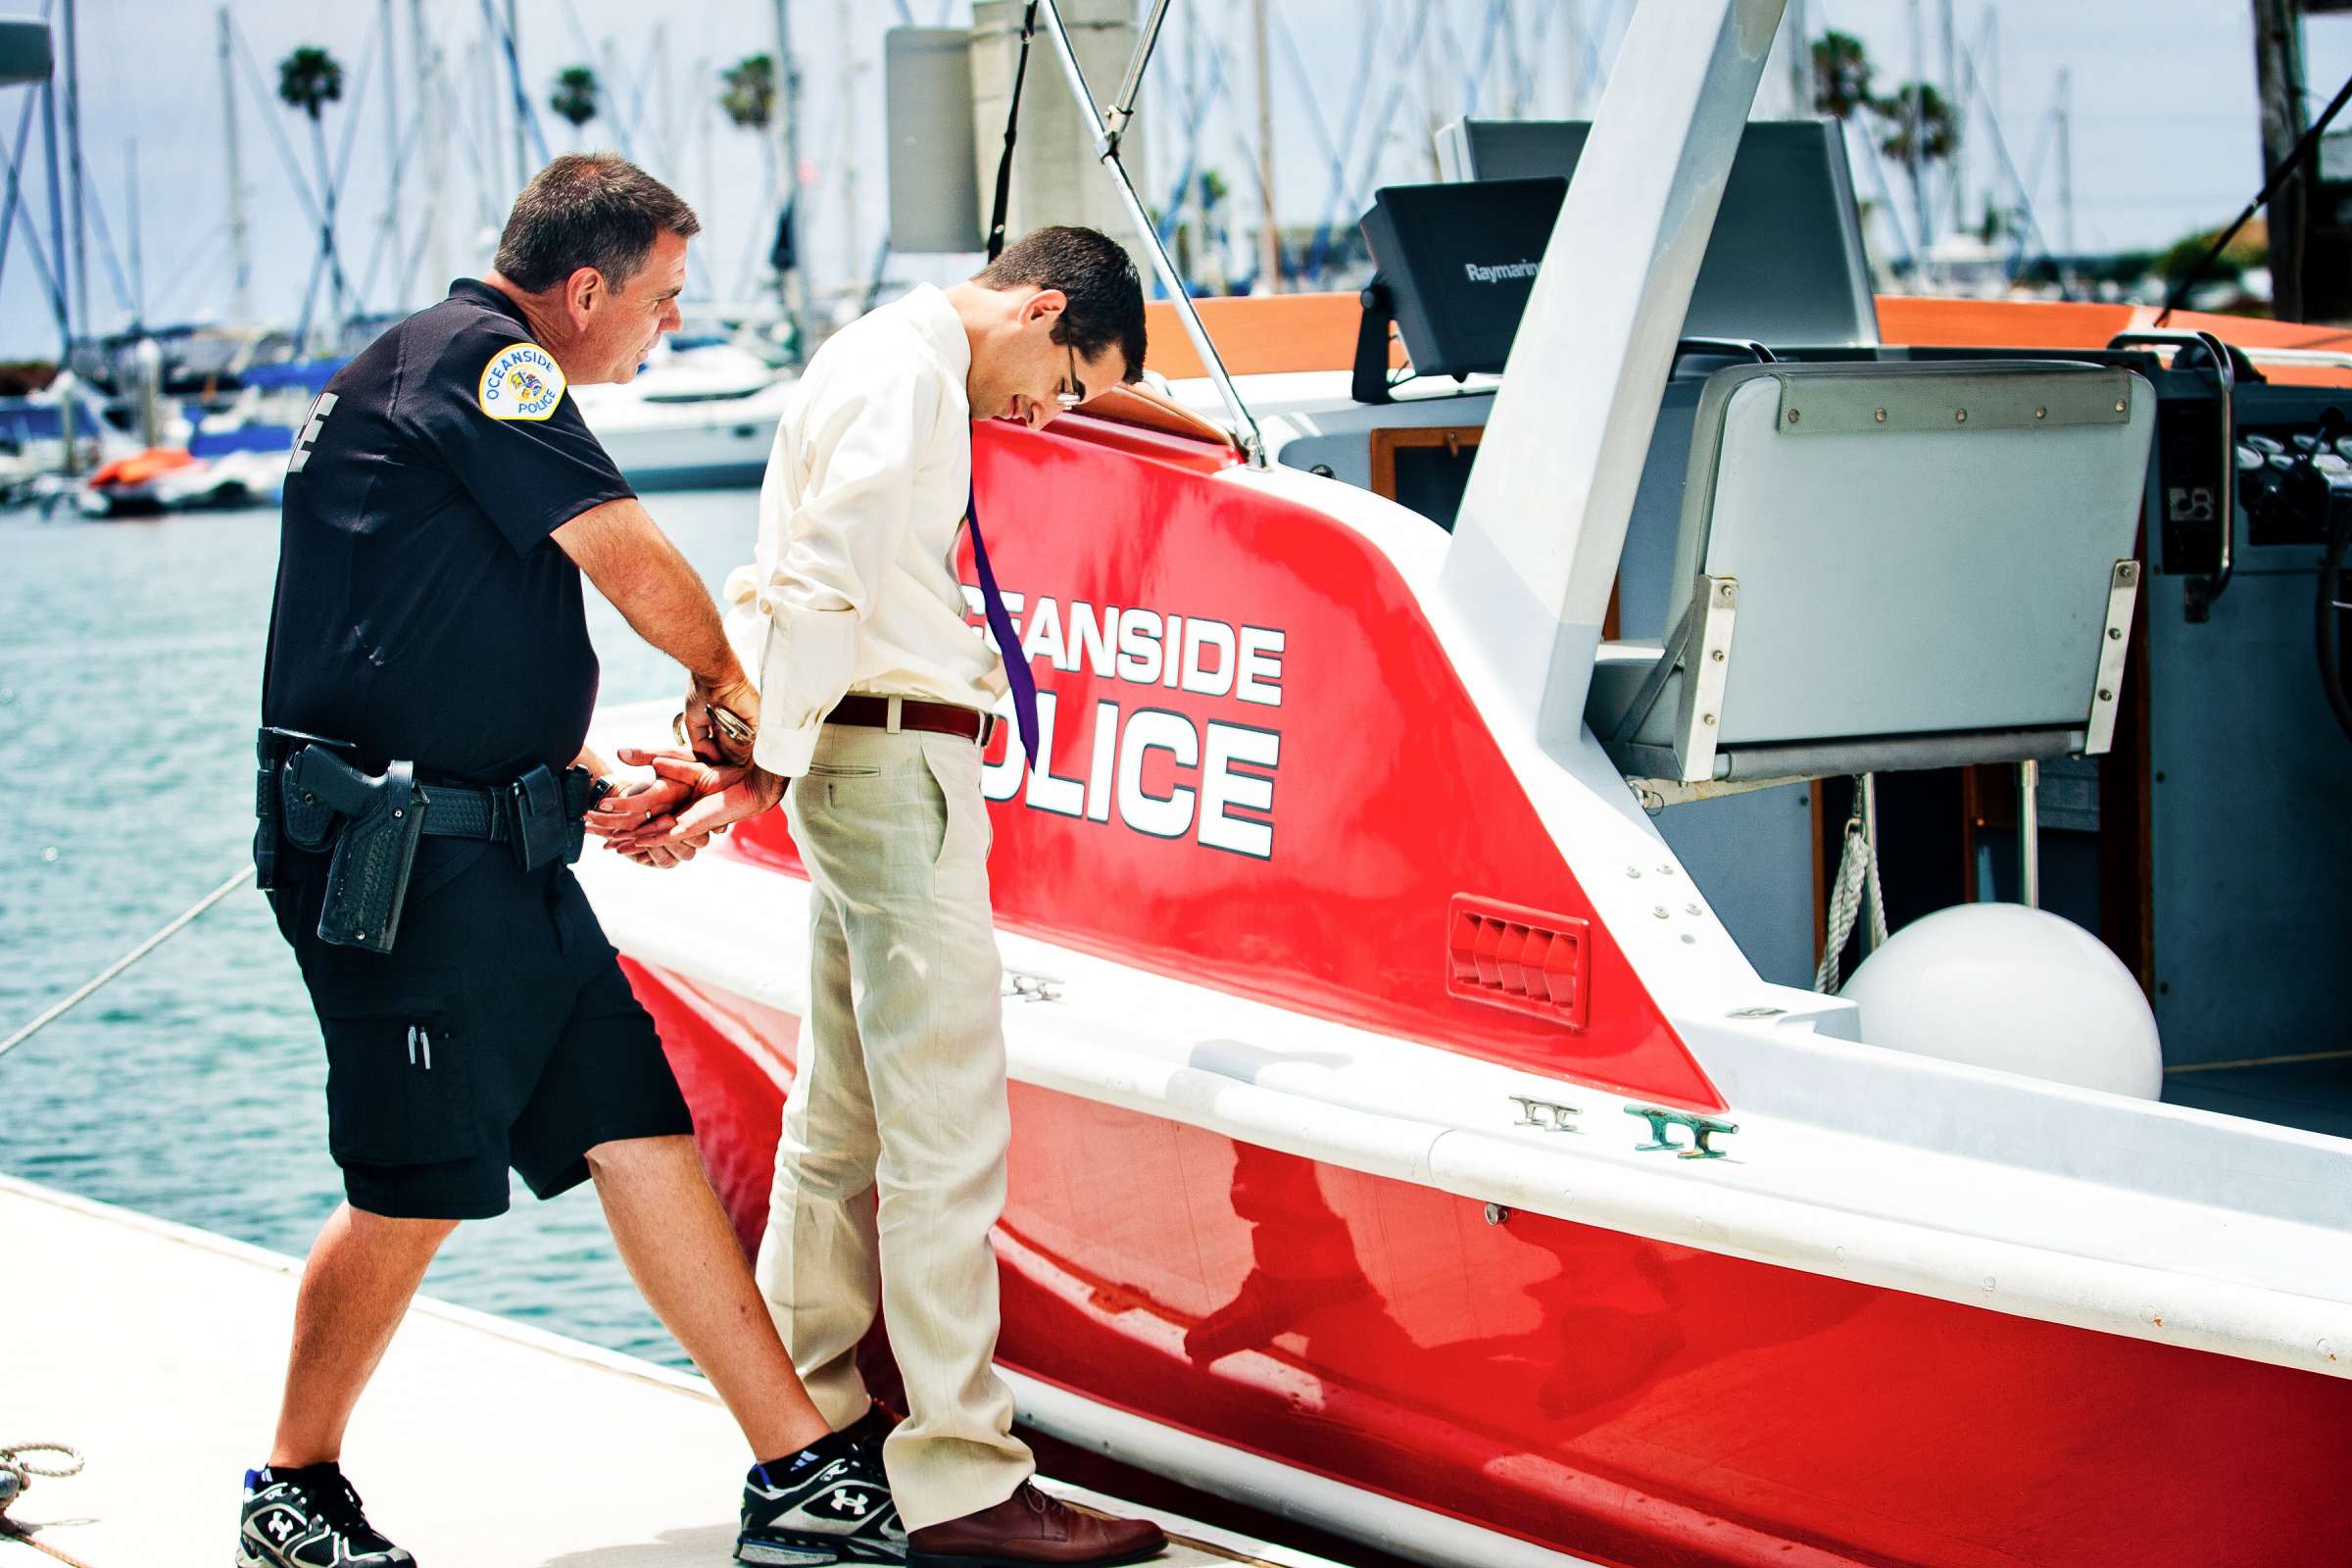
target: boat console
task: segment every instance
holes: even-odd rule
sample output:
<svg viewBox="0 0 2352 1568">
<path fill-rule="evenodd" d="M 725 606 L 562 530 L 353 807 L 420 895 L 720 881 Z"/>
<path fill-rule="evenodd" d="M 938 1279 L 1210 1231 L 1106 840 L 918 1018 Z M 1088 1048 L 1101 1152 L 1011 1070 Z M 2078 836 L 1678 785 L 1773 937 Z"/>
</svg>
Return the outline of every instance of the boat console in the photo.
<svg viewBox="0 0 2352 1568">
<path fill-rule="evenodd" d="M 2321 1049 L 2348 1044 L 2325 983 L 2329 936 L 2352 925 L 2352 822 L 2328 809 L 2348 754 L 2328 694 L 2345 688 L 2341 636 L 2314 658 L 2314 636 L 2352 402 L 2323 354 L 2241 349 L 2204 329 L 2149 330 L 2125 309 L 1873 298 L 1843 149 L 1834 124 L 1755 122 L 1746 129 L 1696 283 L 1641 478 L 1585 711 L 1588 722 L 1711 896 L 1762 974 L 1808 984 L 1855 774 L 1876 774 L 1886 905 L 1895 925 L 1956 903 L 2023 898 L 2031 834 L 2041 905 L 2097 933 L 2143 982 L 2165 1032 L 2169 1094 L 2199 1102 L 2209 1087 L 2270 1094 L 2230 1068 L 2248 1028 Z M 1515 261 L 1542 253 L 1588 126 L 1470 121 L 1440 135 L 1441 162 L 1462 184 L 1384 189 L 1364 224 L 1381 276 L 1365 296 L 1351 396 L 1268 398 L 1275 463 L 1376 491 L 1451 529 L 1533 278 Z M 1697 583 L 1730 577 L 1740 595 L 1729 647 L 1712 648 Z M 1394 323 L 1410 365 L 1367 388 Z M 2351 1130 L 2296 1100 L 2253 1112 Z M 1708 704 L 1689 681 L 1693 659 L 1722 677 Z M 2029 801 L 2008 762 L 2028 759 L 2040 770 Z"/>
</svg>

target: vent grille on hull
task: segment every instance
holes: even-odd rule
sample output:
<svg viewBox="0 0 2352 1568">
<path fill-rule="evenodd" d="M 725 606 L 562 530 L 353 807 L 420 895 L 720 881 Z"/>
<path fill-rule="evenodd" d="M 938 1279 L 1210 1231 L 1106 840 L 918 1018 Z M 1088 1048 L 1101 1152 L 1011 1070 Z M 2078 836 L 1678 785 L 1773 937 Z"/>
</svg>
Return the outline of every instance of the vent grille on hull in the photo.
<svg viewBox="0 0 2352 1568">
<path fill-rule="evenodd" d="M 1586 959 L 1590 926 L 1587 920 L 1457 895 L 1450 904 L 1446 959 L 1448 992 L 1458 997 L 1538 1015 L 1574 1028 L 1585 1028 L 1590 1014 L 1589 979 Z"/>
</svg>

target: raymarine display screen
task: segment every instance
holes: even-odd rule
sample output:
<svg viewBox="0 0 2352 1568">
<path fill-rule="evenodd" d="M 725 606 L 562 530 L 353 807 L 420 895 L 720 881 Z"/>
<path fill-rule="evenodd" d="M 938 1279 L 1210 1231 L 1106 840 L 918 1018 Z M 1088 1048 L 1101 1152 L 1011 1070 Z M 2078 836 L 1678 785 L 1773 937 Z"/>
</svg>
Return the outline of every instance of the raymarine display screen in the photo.
<svg viewBox="0 0 2352 1568">
<path fill-rule="evenodd" d="M 1841 127 L 1835 119 L 1750 122 L 1743 128 L 1680 336 L 1754 339 L 1772 346 L 1871 347 L 1880 341 L 1876 308 Z M 1468 120 L 1446 128 L 1457 178 L 1493 181 L 1543 176 L 1573 177 L 1592 127 L 1584 122 L 1495 122 Z"/>
<path fill-rule="evenodd" d="M 1361 224 L 1374 261 L 1393 298 L 1397 325 L 1416 374 L 1453 375 L 1501 371 L 1568 187 L 1564 177 L 1544 177 L 1383 187 Z"/>
</svg>

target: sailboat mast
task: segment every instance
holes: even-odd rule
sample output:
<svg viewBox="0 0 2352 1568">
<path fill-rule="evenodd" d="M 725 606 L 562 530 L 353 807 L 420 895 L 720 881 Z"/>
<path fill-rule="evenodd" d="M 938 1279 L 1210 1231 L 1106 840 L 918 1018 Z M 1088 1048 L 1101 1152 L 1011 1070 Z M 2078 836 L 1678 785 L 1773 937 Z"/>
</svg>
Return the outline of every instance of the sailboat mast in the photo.
<svg viewBox="0 0 2352 1568">
<path fill-rule="evenodd" d="M 395 262 L 403 255 L 401 220 L 403 172 L 401 155 L 398 97 L 399 79 L 396 68 L 396 30 L 393 0 L 379 0 L 381 30 L 384 45 L 383 72 L 387 172 L 387 193 L 383 228 Z M 407 283 L 397 265 L 391 270 L 392 307 L 396 312 L 405 304 Z"/>
<path fill-rule="evenodd" d="M 652 74 L 655 104 L 652 113 L 652 123 L 660 128 L 655 133 L 656 149 L 661 172 L 666 177 L 675 177 L 682 160 L 678 150 L 670 79 L 672 69 L 667 44 L 666 22 L 662 20 L 654 24 L 648 71 Z"/>
<path fill-rule="evenodd" d="M 427 197 L 421 219 L 422 230 L 420 252 L 426 271 L 421 281 L 424 298 L 436 297 L 450 279 L 441 222 L 441 207 L 447 187 L 446 171 L 445 105 L 433 90 L 440 76 L 440 56 L 424 22 L 423 0 L 411 0 L 412 49 L 422 150 L 420 172 Z"/>
<path fill-rule="evenodd" d="M 1279 293 L 1282 287 L 1280 238 L 1276 209 L 1269 37 L 1268 0 L 1252 0 L 1257 135 L 1258 180 L 1262 201 L 1259 240 L 1259 293 Z"/>
<path fill-rule="evenodd" d="M 712 78 L 712 66 L 709 57 L 697 57 L 689 73 L 691 113 L 694 117 L 694 132 L 703 191 L 716 192 L 713 132 L 717 109 L 707 89 Z M 707 253 L 704 260 L 710 268 L 710 291 L 712 299 L 719 298 L 722 286 L 714 266 Z"/>
<path fill-rule="evenodd" d="M 1927 178 L 1925 94 L 1927 77 L 1921 0 L 1910 0 L 1909 17 L 1913 72 L 1907 118 L 1909 156 L 1907 162 L 1912 186 L 1919 235 L 1918 267 L 1925 271 L 1935 231 Z"/>
<path fill-rule="evenodd" d="M 2253 11 L 2262 167 L 2266 178 L 2285 163 L 2306 129 L 2300 15 L 2294 0 L 2254 0 Z M 2273 196 L 2267 212 L 2275 318 L 2283 321 L 2305 318 L 2304 250 L 2309 209 L 2307 179 L 2300 175 L 2286 180 Z"/>
<path fill-rule="evenodd" d="M 241 165 L 239 118 L 233 70 L 231 25 L 228 8 L 224 5 L 218 11 L 219 58 L 222 90 L 223 146 L 231 254 L 231 282 L 230 315 L 239 323 L 252 320 L 250 240 Z"/>
<path fill-rule="evenodd" d="M 1969 103 L 1975 95 L 1972 90 L 1965 98 L 1960 71 L 1953 0 L 1941 0 L 1941 35 L 1944 89 L 1954 120 L 1954 133 L 1947 159 L 1950 225 L 1957 231 L 1968 227 L 1964 159 L 1968 138 Z"/>
<path fill-rule="evenodd" d="M 1562 28 L 1563 45 L 1567 52 L 1567 73 L 1565 78 L 1567 97 L 1563 118 L 1581 118 L 1585 112 L 1589 87 L 1586 69 L 1587 51 L 1591 47 L 1585 11 L 1585 0 L 1566 0 L 1566 22 Z"/>
<path fill-rule="evenodd" d="M 1808 24 L 1804 0 L 1789 0 L 1786 14 L 1788 26 L 1790 113 L 1792 118 L 1807 119 L 1815 115 Z"/>
<path fill-rule="evenodd" d="M 805 361 L 812 349 L 805 335 L 809 317 L 809 254 L 806 241 L 806 215 L 799 210 L 799 106 L 800 74 L 790 39 L 788 0 L 774 0 L 777 44 L 778 132 L 782 154 L 778 195 L 780 212 L 792 215 L 795 266 L 784 281 L 784 307 L 797 357 Z"/>
<path fill-rule="evenodd" d="M 1188 284 L 1197 284 L 1208 276 L 1206 262 L 1206 229 L 1200 160 L 1201 143 L 1200 126 L 1207 114 L 1201 99 L 1198 14 L 1188 10 L 1182 17 L 1184 44 L 1184 90 L 1188 108 L 1186 131 L 1187 141 L 1180 166 L 1187 173 L 1178 201 L 1185 231 L 1183 271 Z"/>
<path fill-rule="evenodd" d="M 521 74 L 517 8 L 517 0 L 507 0 L 506 15 L 507 42 L 510 54 L 509 65 L 514 86 L 514 190 L 518 193 L 531 174 L 525 141 L 524 110 L 525 104 L 521 94 Z"/>
<path fill-rule="evenodd" d="M 504 210 L 503 194 L 497 187 L 504 185 L 506 171 L 498 162 L 497 141 L 500 98 L 494 55 L 498 47 L 496 32 L 487 15 L 479 34 L 481 41 L 473 57 L 478 65 L 470 90 L 478 90 L 481 96 L 480 129 L 473 135 L 476 173 L 482 196 L 480 204 L 486 222 L 496 223 L 495 214 Z"/>
<path fill-rule="evenodd" d="M 859 97 L 858 74 L 861 69 L 853 40 L 851 0 L 836 0 L 836 28 L 845 59 L 844 83 L 841 95 L 842 205 L 844 231 L 843 252 L 847 276 L 858 277 L 862 263 L 858 236 L 858 213 L 857 106 Z"/>
<path fill-rule="evenodd" d="M 60 117 L 53 80 L 40 83 L 51 235 L 51 254 L 56 263 L 56 273 L 52 280 L 54 311 L 61 339 L 61 363 L 69 360 L 73 337 L 72 302 L 65 268 L 65 207 L 60 170 Z"/>
<path fill-rule="evenodd" d="M 132 330 L 145 330 L 145 301 L 140 213 L 137 143 L 134 137 L 125 142 L 125 184 L 127 242 L 130 276 Z"/>
<path fill-rule="evenodd" d="M 2056 74 L 2055 132 L 2061 222 L 2061 243 L 2066 256 L 2059 266 L 2062 280 L 2079 253 L 2075 222 L 2075 209 L 2071 148 L 2071 73 L 2062 67 Z"/>
<path fill-rule="evenodd" d="M 71 317 L 86 335 L 89 328 L 89 298 L 86 273 L 86 233 L 84 200 L 85 173 L 80 133 L 76 7 L 75 0 L 62 0 L 62 38 L 65 57 L 65 126 L 73 245 L 71 259 Z"/>
<path fill-rule="evenodd" d="M 70 476 L 79 473 L 75 420 L 78 404 L 78 385 L 73 370 L 74 316 L 65 266 L 65 226 L 60 171 L 60 140 L 59 114 L 53 80 L 41 83 L 45 120 L 46 168 L 52 234 L 52 255 L 57 258 L 56 275 L 53 280 L 53 300 L 61 341 L 58 369 L 52 388 L 58 393 L 63 474 Z"/>
</svg>

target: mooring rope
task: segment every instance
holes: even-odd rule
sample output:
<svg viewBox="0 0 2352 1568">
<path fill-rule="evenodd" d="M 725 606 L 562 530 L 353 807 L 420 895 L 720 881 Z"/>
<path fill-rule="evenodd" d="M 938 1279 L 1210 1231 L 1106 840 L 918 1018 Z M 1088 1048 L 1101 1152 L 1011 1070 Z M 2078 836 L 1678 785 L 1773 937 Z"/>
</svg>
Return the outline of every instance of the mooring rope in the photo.
<svg viewBox="0 0 2352 1568">
<path fill-rule="evenodd" d="M 28 1528 L 6 1517 L 9 1506 L 28 1490 L 34 1478 L 61 1479 L 77 1474 L 86 1462 L 78 1450 L 63 1443 L 38 1442 L 0 1446 L 0 1541 L 17 1541 L 74 1568 L 91 1568 L 81 1560 L 35 1538 Z M 2 1056 L 127 970 L 252 877 L 255 868 L 249 863 L 91 979 L 0 1043 Z M 36 1453 L 60 1455 L 66 1463 L 33 1463 L 25 1456 Z"/>
<path fill-rule="evenodd" d="M 74 1568 L 89 1568 L 88 1564 L 34 1538 L 30 1529 L 5 1517 L 9 1506 L 29 1488 L 33 1478 L 63 1479 L 78 1474 L 86 1462 L 78 1450 L 63 1443 L 39 1442 L 0 1446 L 0 1541 L 16 1540 Z M 33 1464 L 24 1456 L 35 1452 L 62 1455 L 67 1464 Z"/>
<path fill-rule="evenodd" d="M 0 1043 L 1 1056 L 111 982 L 255 875 L 255 868 L 248 864 L 69 996 L 47 1009 Z"/>
<path fill-rule="evenodd" d="M 1844 828 L 1842 856 L 1829 900 L 1828 928 L 1816 978 L 1816 992 L 1835 995 L 1840 985 L 1840 958 L 1863 906 L 1867 905 L 1874 947 L 1886 944 L 1888 935 L 1875 845 L 1870 839 L 1865 814 L 1865 791 L 1857 780 L 1852 812 Z"/>
</svg>

